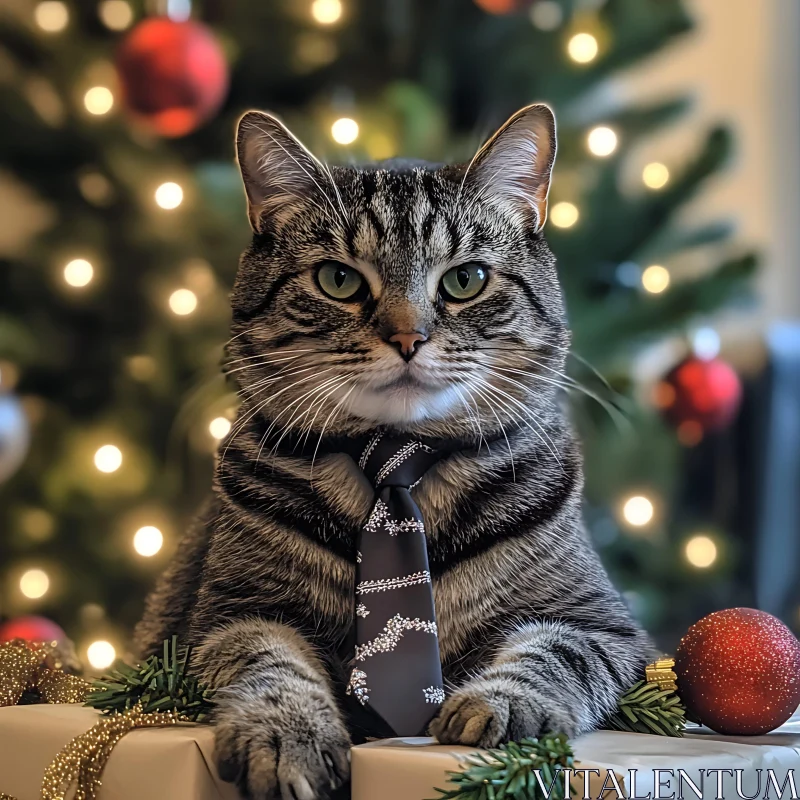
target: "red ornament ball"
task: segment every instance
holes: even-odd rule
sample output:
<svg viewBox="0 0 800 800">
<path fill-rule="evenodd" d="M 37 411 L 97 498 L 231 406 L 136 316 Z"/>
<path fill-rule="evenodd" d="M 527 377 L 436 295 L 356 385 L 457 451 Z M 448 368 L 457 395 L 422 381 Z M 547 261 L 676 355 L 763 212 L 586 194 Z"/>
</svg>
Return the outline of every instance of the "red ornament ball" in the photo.
<svg viewBox="0 0 800 800">
<path fill-rule="evenodd" d="M 694 427 L 701 431 L 718 430 L 727 426 L 735 417 L 741 401 L 742 389 L 739 377 L 730 365 L 720 359 L 701 359 L 693 355 L 674 367 L 656 387 L 654 400 L 668 421 L 680 429 L 681 426 Z"/>
<path fill-rule="evenodd" d="M 727 735 L 757 735 L 766 733 L 782 725 L 800 705 L 800 643 L 786 625 L 769 613 L 747 608 L 734 608 L 709 614 L 693 625 L 682 639 L 675 655 L 679 694 L 691 717 L 718 732 Z"/>
<path fill-rule="evenodd" d="M 197 22 L 189 21 L 177 22 L 165 17 L 152 17 L 138 24 L 123 41 L 117 55 L 116 64 L 123 92 L 125 106 L 136 119 L 164 137 L 180 137 L 192 132 L 216 113 L 225 98 L 228 86 L 228 67 L 220 46 L 210 30 Z"/>
<path fill-rule="evenodd" d="M 22 639 L 29 642 L 65 642 L 67 638 L 65 633 L 57 624 L 43 617 L 35 616 L 22 616 L 0 623 L 0 644 L 16 639 Z"/>
</svg>

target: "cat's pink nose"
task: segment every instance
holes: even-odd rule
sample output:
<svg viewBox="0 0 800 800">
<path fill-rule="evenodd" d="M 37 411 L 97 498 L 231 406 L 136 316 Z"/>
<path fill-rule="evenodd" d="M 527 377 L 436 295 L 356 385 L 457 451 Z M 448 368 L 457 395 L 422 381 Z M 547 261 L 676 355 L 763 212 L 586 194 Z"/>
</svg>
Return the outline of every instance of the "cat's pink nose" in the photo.
<svg viewBox="0 0 800 800">
<path fill-rule="evenodd" d="M 410 361 L 416 351 L 417 344 L 426 341 L 428 337 L 423 333 L 419 331 L 404 333 L 396 333 L 389 337 L 389 342 L 397 345 L 400 353 L 406 362 Z"/>
</svg>

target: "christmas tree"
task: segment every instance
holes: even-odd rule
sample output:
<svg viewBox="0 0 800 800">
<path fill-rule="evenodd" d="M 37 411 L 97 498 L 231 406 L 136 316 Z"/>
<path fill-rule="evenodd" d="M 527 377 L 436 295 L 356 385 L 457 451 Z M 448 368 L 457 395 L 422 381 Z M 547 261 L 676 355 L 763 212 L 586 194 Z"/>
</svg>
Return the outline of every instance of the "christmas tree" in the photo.
<svg viewBox="0 0 800 800">
<path fill-rule="evenodd" d="M 615 72 L 645 59 L 691 29 L 692 23 L 680 0 L 324 0 L 195 4 L 192 23 L 181 22 L 189 4 L 166 3 L 171 19 L 147 18 L 139 4 L 120 0 L 48 0 L 20 8 L 0 21 L 0 150 L 1 186 L 14 235 L 4 237 L 0 274 L 0 611 L 5 619 L 32 612 L 57 621 L 99 667 L 124 643 L 148 588 L 208 490 L 214 450 L 229 428 L 236 400 L 218 370 L 229 321 L 227 294 L 249 234 L 231 138 L 237 116 L 252 107 L 276 111 L 319 156 L 335 161 L 377 160 L 398 155 L 437 161 L 467 161 L 485 136 L 517 108 L 535 100 L 550 103 L 559 119 L 559 149 L 546 234 L 558 257 L 574 335 L 574 355 L 568 387 L 587 459 L 587 521 L 610 571 L 654 633 L 678 633 L 703 612 L 706 594 L 730 579 L 708 550 L 725 542 L 694 542 L 701 555 L 687 562 L 683 545 L 694 524 L 678 501 L 685 445 L 695 444 L 704 431 L 668 425 L 631 374 L 641 348 L 681 332 L 740 293 L 755 265 L 752 255 L 739 255 L 690 275 L 682 266 L 688 254 L 730 237 L 727 224 L 680 225 L 676 214 L 728 157 L 732 135 L 723 127 L 711 131 L 685 163 L 637 162 L 636 146 L 687 109 L 686 98 L 661 98 L 644 107 L 608 104 L 601 89 Z"/>
</svg>

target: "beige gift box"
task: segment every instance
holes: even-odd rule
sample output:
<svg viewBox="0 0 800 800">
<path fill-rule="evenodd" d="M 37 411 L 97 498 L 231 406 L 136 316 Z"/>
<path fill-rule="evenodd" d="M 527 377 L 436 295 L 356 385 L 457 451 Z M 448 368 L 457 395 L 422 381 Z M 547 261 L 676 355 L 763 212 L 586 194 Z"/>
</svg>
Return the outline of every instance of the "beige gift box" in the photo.
<svg viewBox="0 0 800 800">
<path fill-rule="evenodd" d="M 234 786 L 222 781 L 217 774 L 213 758 L 214 741 L 213 730 L 208 726 L 187 724 L 167 728 L 134 730 L 125 735 L 116 746 L 104 771 L 98 800 L 213 800 L 241 800 Z M 39 800 L 41 783 L 45 770 L 61 749 L 75 737 L 87 731 L 101 717 L 95 710 L 75 705 L 37 705 L 0 708 L 0 791 L 19 800 Z"/>
<path fill-rule="evenodd" d="M 726 737 L 697 729 L 682 739 L 608 731 L 599 731 L 573 740 L 577 769 L 587 770 L 590 798 L 599 798 L 605 783 L 607 800 L 617 798 L 614 780 L 625 797 L 667 798 L 682 795 L 687 800 L 695 800 L 697 794 L 685 780 L 679 788 L 677 770 L 702 790 L 702 797 L 714 800 L 717 796 L 716 776 L 704 775 L 709 770 L 724 770 L 721 798 L 738 798 L 735 770 L 740 770 L 741 790 L 746 796 L 763 798 L 771 769 L 779 788 L 791 773 L 800 794 L 800 713 L 779 730 L 761 737 Z M 167 728 L 131 730 L 117 745 L 104 772 L 99 800 L 241 800 L 235 788 L 218 778 L 213 759 L 214 736 L 211 726 L 186 724 Z M 44 770 L 67 743 L 88 729 L 100 718 L 96 711 L 74 705 L 43 705 L 0 708 L 0 791 L 19 800 L 38 800 Z M 438 796 L 433 787 L 447 788 L 447 771 L 457 771 L 472 748 L 435 745 L 431 739 L 391 739 L 352 748 L 352 800 L 431 800 Z M 573 779 L 572 798 L 583 798 L 584 774 Z M 793 796 L 787 784 L 782 798 Z M 771 785 L 769 798 L 779 796 Z"/>
<path fill-rule="evenodd" d="M 683 738 L 608 731 L 598 731 L 575 739 L 572 743 L 576 761 L 575 769 L 587 771 L 573 776 L 571 798 L 583 798 L 588 779 L 588 798 L 614 800 L 620 796 L 668 800 L 682 796 L 686 800 L 699 800 L 689 781 L 693 782 L 707 800 L 717 799 L 717 773 L 708 774 L 708 770 L 721 770 L 723 799 L 738 799 L 736 770 L 740 770 L 740 792 L 750 797 L 762 798 L 769 783 L 770 799 L 780 796 L 768 776 L 771 769 L 779 788 L 790 774 L 798 793 L 793 795 L 789 783 L 781 794 L 784 799 L 800 796 L 800 713 L 776 731 L 759 737 L 725 737 L 697 727 Z M 432 739 L 391 739 L 359 746 L 352 749 L 352 800 L 434 800 L 440 796 L 433 787 L 448 788 L 446 772 L 460 769 L 466 756 L 475 749 L 435 745 Z"/>
</svg>

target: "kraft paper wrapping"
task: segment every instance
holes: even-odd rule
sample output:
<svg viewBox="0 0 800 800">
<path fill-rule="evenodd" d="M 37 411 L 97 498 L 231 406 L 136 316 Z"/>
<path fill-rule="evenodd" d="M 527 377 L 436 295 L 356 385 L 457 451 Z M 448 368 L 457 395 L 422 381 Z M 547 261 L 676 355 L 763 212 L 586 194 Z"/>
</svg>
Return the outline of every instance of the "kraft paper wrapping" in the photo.
<svg viewBox="0 0 800 800">
<path fill-rule="evenodd" d="M 777 731 L 759 737 L 725 737 L 702 728 L 694 728 L 683 739 L 612 731 L 598 731 L 575 739 L 572 744 L 576 760 L 575 769 L 598 770 L 589 774 L 589 798 L 599 798 L 606 783 L 606 800 L 615 800 L 618 796 L 607 773 L 612 772 L 624 795 L 657 798 L 682 797 L 693 800 L 698 796 L 685 780 L 678 786 L 679 769 L 702 790 L 704 798 L 717 798 L 717 775 L 707 775 L 707 770 L 741 770 L 741 788 L 743 795 L 763 797 L 768 779 L 766 770 L 772 770 L 780 787 L 791 772 L 800 792 L 800 712 Z M 352 800 L 434 800 L 438 795 L 432 788 L 448 788 L 446 772 L 459 770 L 465 756 L 476 751 L 470 748 L 436 745 L 431 738 L 385 740 L 355 747 L 352 751 Z M 736 775 L 722 774 L 723 798 L 737 798 Z M 572 798 L 583 798 L 584 776 L 579 774 L 572 781 Z M 792 797 L 788 785 L 782 797 Z M 771 787 L 770 798 L 778 795 Z M 660 773 L 655 770 L 673 770 Z"/>
<path fill-rule="evenodd" d="M 699 786 L 702 770 L 742 770 L 742 793 L 753 797 L 757 792 L 757 770 L 762 769 L 759 797 L 764 797 L 767 770 L 773 770 L 779 786 L 793 770 L 795 783 L 800 789 L 800 713 L 774 733 L 756 737 L 724 737 L 703 729 L 695 729 L 682 739 L 601 730 L 573 740 L 577 769 L 597 769 L 599 774 L 590 774 L 589 797 L 598 798 L 611 770 L 626 795 L 660 797 L 679 796 L 675 778 L 664 774 L 661 792 L 656 793 L 659 777 L 653 770 L 681 770 Z M 219 779 L 213 761 L 213 731 L 208 725 L 186 725 L 161 729 L 133 730 L 118 743 L 105 770 L 99 800 L 241 800 L 235 788 Z M 100 716 L 93 710 L 74 705 L 43 705 L 0 708 L 0 791 L 20 800 L 38 800 L 43 772 L 64 745 L 93 725 Z M 430 800 L 437 796 L 433 787 L 446 788 L 446 772 L 457 769 L 474 748 L 436 745 L 432 739 L 391 739 L 352 748 L 352 800 Z M 734 776 L 723 777 L 723 797 L 737 798 Z M 716 798 L 716 779 L 705 776 L 703 797 Z M 583 776 L 573 783 L 573 799 L 583 796 Z M 697 795 L 684 783 L 682 796 L 693 799 Z M 630 770 L 636 770 L 636 786 L 630 784 Z M 612 791 L 604 796 L 612 800 L 618 796 Z"/>
<path fill-rule="evenodd" d="M 435 800 L 439 795 L 433 788 L 448 788 L 446 772 L 458 770 L 464 762 L 465 757 L 476 752 L 475 748 L 456 746 L 437 745 L 433 739 L 421 737 L 378 741 L 355 747 L 351 750 L 352 788 L 352 800 Z M 588 775 L 590 796 L 599 797 L 606 771 L 599 775 Z M 584 787 L 582 775 L 573 782 L 573 797 L 581 797 Z M 587 764 L 576 764 L 576 769 L 584 768 Z"/>
<path fill-rule="evenodd" d="M 233 785 L 223 782 L 217 775 L 213 759 L 213 730 L 208 726 L 187 724 L 168 728 L 135 730 L 125 735 L 115 748 L 103 774 L 103 783 L 98 795 L 99 800 L 241 800 Z M 0 708 L 0 791 L 20 800 L 39 800 L 42 777 L 49 763 L 72 738 L 88 730 L 100 717 L 96 711 L 76 705 L 35 705 Z"/>
</svg>

